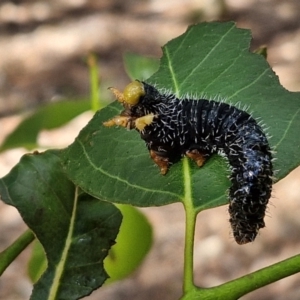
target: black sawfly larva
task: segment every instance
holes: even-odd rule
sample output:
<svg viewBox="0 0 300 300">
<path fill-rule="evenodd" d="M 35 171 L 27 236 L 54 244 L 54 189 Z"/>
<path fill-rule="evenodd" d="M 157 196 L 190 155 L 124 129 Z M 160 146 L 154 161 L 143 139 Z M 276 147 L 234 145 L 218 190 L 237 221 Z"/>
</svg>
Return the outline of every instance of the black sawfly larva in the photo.
<svg viewBox="0 0 300 300">
<path fill-rule="evenodd" d="M 231 171 L 230 179 L 232 184 L 229 190 L 229 207 L 230 221 L 234 237 L 238 244 L 244 244 L 254 240 L 260 228 L 265 226 L 264 220 L 265 212 L 271 194 L 272 184 L 272 156 L 267 137 L 262 128 L 251 115 L 244 111 L 226 103 L 203 99 L 178 98 L 173 94 L 160 92 L 154 87 L 144 82 L 134 81 L 125 88 L 123 94 L 116 89 L 110 88 L 120 103 L 125 107 L 121 114 L 103 124 L 108 127 L 116 125 L 138 130 L 148 149 L 151 157 L 159 167 L 162 174 L 166 174 L 171 164 L 175 163 L 180 160 L 183 156 L 187 156 L 196 162 L 199 168 L 211 154 L 217 153 L 227 158 Z"/>
</svg>

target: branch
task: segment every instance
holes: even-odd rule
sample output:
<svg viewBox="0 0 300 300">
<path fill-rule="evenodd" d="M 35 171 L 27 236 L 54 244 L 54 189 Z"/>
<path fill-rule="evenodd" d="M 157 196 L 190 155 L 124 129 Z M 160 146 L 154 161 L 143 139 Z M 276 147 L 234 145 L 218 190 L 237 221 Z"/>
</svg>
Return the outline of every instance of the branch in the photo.
<svg viewBox="0 0 300 300">
<path fill-rule="evenodd" d="M 10 245 L 10 246 L 0 253 L 0 276 L 2 275 L 5 270 L 26 247 L 35 239 L 35 237 L 31 230 L 28 229 L 28 230 L 24 232 L 21 236 L 19 236 L 17 240 Z"/>
<path fill-rule="evenodd" d="M 215 287 L 204 289 L 201 288 L 193 289 L 182 298 L 180 299 L 187 299 L 191 300 L 195 299 L 208 300 L 235 300 L 248 293 L 255 290 L 274 282 L 292 275 L 296 273 L 300 272 L 300 254 L 292 257 L 244 276 Z"/>
</svg>

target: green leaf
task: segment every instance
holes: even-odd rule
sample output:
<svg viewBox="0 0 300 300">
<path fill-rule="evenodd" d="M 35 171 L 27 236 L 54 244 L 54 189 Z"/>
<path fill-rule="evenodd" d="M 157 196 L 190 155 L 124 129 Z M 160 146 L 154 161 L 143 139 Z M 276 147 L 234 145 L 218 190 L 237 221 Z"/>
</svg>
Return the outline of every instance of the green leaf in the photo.
<svg viewBox="0 0 300 300">
<path fill-rule="evenodd" d="M 117 208 L 109 203 L 100 201 L 82 192 L 67 179 L 60 167 L 59 151 L 48 151 L 41 154 L 30 154 L 24 155 L 19 163 L 13 168 L 9 174 L 0 180 L 0 190 L 1 198 L 5 203 L 15 206 L 28 226 L 33 231 L 45 250 L 48 262 L 47 270 L 35 285 L 31 299 L 78 299 L 89 294 L 95 289 L 102 285 L 108 276 L 103 267 L 103 261 L 115 240 L 121 221 L 121 215 Z"/>
<path fill-rule="evenodd" d="M 129 76 L 132 80 L 137 80 L 135 79 L 143 80 L 149 78 L 152 74 L 158 70 L 159 66 L 159 60 L 155 58 L 151 57 L 147 57 L 132 53 L 125 53 L 123 57 L 126 71 Z"/>
<path fill-rule="evenodd" d="M 298 133 L 300 126 L 300 94 L 289 92 L 280 85 L 278 78 L 271 69 L 263 56 L 249 52 L 251 37 L 249 30 L 238 29 L 233 22 L 223 23 L 213 22 L 192 26 L 181 36 L 167 43 L 163 48 L 163 54 L 159 70 L 147 82 L 156 84 L 157 88 L 165 88 L 180 96 L 187 94 L 194 95 L 205 95 L 206 98 L 218 100 L 223 99 L 234 104 L 247 105 L 254 116 L 265 123 L 271 136 L 270 145 L 277 151 L 274 169 L 279 169 L 278 178 L 282 178 L 300 164 L 300 137 Z M 158 169 L 150 159 L 147 149 L 137 132 L 124 130 L 124 128 L 105 128 L 101 123 L 118 114 L 122 109 L 120 103 L 114 103 L 96 114 L 89 124 L 81 132 L 73 144 L 64 151 L 65 169 L 68 175 L 73 181 L 90 194 L 110 202 L 128 203 L 139 206 L 155 206 L 180 201 L 198 211 L 226 203 L 226 191 L 230 184 L 227 178 L 229 171 L 224 159 L 215 155 L 200 169 L 186 159 L 172 167 L 166 176 L 161 176 Z M 103 183 L 104 188 L 99 188 L 99 182 Z"/>
<path fill-rule="evenodd" d="M 4 151 L 8 149 L 19 147 L 24 147 L 30 150 L 37 147 L 37 137 L 39 132 L 43 129 L 51 129 L 59 127 L 70 121 L 72 119 L 85 111 L 90 109 L 90 101 L 62 101 L 48 104 L 40 108 L 35 112 L 24 119 L 11 134 L 7 136 L 0 148 L 0 152 Z"/>
<path fill-rule="evenodd" d="M 119 233 L 116 240 L 116 244 L 112 247 L 108 255 L 104 261 L 105 270 L 110 276 L 106 282 L 109 283 L 122 279 L 134 271 L 140 264 L 151 247 L 152 241 L 152 228 L 144 215 L 134 207 L 126 205 L 117 205 L 123 216 L 122 222 Z M 35 240 L 31 258 L 28 265 L 28 272 L 30 277 L 33 282 L 36 282 L 47 267 L 47 263 L 43 248 L 39 242 Z"/>
<path fill-rule="evenodd" d="M 47 261 L 44 249 L 41 244 L 38 240 L 35 240 L 33 244 L 32 253 L 32 254 L 28 263 L 28 274 L 30 278 L 33 283 L 37 282 L 38 280 L 45 271 L 47 268 Z"/>
<path fill-rule="evenodd" d="M 117 205 L 123 216 L 123 218 L 119 233 L 116 240 L 116 244 L 111 249 L 104 262 L 105 269 L 111 277 L 105 283 L 110 283 L 114 281 L 122 279 L 134 271 L 140 264 L 150 249 L 152 242 L 152 228 L 144 215 L 140 211 L 133 207 L 128 205 Z"/>
</svg>

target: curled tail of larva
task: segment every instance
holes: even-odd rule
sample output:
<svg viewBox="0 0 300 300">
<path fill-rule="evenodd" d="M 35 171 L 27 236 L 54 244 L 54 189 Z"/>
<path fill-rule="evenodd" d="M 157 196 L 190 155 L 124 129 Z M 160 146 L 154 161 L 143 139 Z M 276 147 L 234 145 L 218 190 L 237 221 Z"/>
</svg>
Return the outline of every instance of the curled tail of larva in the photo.
<svg viewBox="0 0 300 300">
<path fill-rule="evenodd" d="M 261 142 L 256 139 L 243 139 L 245 143 L 241 146 L 238 160 L 228 157 L 231 164 L 232 171 L 231 178 L 232 186 L 230 187 L 229 194 L 230 201 L 229 206 L 230 221 L 234 237 L 238 244 L 243 244 L 254 241 L 259 229 L 265 227 L 264 216 L 269 199 L 271 195 L 272 183 L 272 160 L 270 148 L 264 135 L 262 136 L 260 131 Z"/>
</svg>

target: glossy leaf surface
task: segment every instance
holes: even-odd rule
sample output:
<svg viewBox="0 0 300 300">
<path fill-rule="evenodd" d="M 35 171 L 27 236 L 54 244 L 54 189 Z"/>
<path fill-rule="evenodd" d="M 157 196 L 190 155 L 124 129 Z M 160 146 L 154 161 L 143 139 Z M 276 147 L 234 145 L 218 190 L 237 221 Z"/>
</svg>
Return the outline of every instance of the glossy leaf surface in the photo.
<svg viewBox="0 0 300 300">
<path fill-rule="evenodd" d="M 249 52 L 251 37 L 250 31 L 236 28 L 234 22 L 222 23 L 214 22 L 192 26 L 181 36 L 167 43 L 163 48 L 163 54 L 159 70 L 146 81 L 155 84 L 159 88 L 167 89 L 179 96 L 187 94 L 200 96 L 218 101 L 222 99 L 233 104 L 249 106 L 253 116 L 262 120 L 271 136 L 270 145 L 277 151 L 274 169 L 279 169 L 278 178 L 285 176 L 300 163 L 300 138 L 298 132 L 300 125 L 300 93 L 287 92 L 280 84 L 278 79 L 262 55 Z M 74 143 L 63 153 L 66 172 L 71 179 L 86 191 L 97 197 L 113 202 L 128 203 L 139 206 L 151 206 L 162 205 L 178 201 L 191 204 L 197 211 L 227 203 L 226 192 L 230 184 L 227 178 L 229 172 L 225 159 L 215 155 L 200 169 L 186 159 L 172 167 L 166 176 L 161 176 L 158 169 L 151 160 L 143 142 L 136 131 L 127 131 L 123 128 L 105 128 L 102 123 L 120 112 L 122 108 L 119 103 L 114 103 L 96 114 L 89 124 L 83 129 Z M 105 188 L 99 187 L 99 181 L 104 183 Z"/>
</svg>

